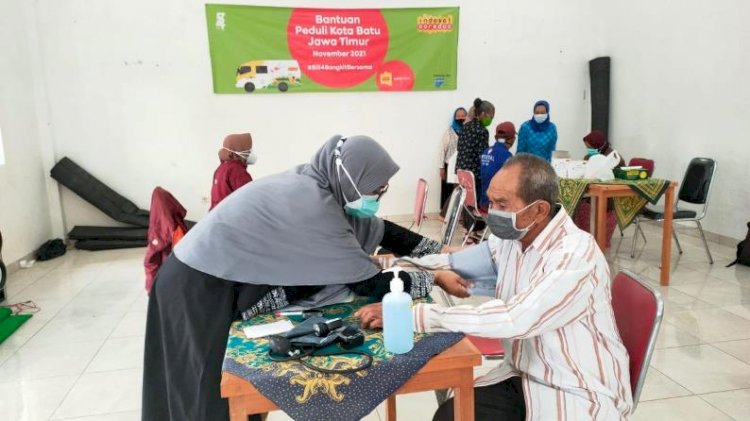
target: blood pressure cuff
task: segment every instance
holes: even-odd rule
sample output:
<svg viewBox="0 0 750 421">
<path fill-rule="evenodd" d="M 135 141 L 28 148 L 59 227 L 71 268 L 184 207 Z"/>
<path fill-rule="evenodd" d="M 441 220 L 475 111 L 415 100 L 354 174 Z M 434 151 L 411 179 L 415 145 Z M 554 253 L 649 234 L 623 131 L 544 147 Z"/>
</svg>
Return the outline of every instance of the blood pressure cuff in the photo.
<svg viewBox="0 0 750 421">
<path fill-rule="evenodd" d="M 488 242 L 483 242 L 475 246 L 450 254 L 449 259 L 452 270 L 468 281 L 472 282 L 474 286 L 468 290 L 471 295 L 495 296 L 495 288 L 498 275 L 496 266 L 489 247 Z"/>
</svg>

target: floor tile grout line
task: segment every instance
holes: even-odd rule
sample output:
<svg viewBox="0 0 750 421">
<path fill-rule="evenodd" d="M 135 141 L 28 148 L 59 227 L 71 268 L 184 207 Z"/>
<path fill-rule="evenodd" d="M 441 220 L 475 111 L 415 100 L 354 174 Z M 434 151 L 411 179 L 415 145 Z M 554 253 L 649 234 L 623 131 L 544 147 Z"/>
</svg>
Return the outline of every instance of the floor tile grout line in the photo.
<svg viewBox="0 0 750 421">
<path fill-rule="evenodd" d="M 19 378 L 8 380 L 0 380 L 0 385 L 5 384 L 16 383 L 27 382 L 46 381 L 52 379 L 77 376 L 76 374 L 59 374 L 57 375 L 47 376 L 43 377 L 25 378 Z"/>
<path fill-rule="evenodd" d="M 722 390 L 703 393 L 695 392 L 685 385 L 682 384 L 654 366 L 650 365 L 648 370 L 654 369 L 676 384 L 689 392 L 693 395 L 697 396 L 702 394 L 706 394 L 719 393 L 736 390 L 741 390 L 750 389 L 750 387 L 743 387 L 732 389 Z M 733 359 L 737 360 L 744 365 L 750 366 L 749 364 L 733 356 L 714 346 L 710 343 L 703 343 L 705 344 L 686 345 L 681 347 L 669 348 L 664 349 L 671 349 L 687 347 L 694 346 L 709 346 Z M 664 400 L 662 399 L 653 399 L 656 400 Z M 663 398 L 666 399 L 671 399 L 669 398 Z"/>
<path fill-rule="evenodd" d="M 12 302 L 14 297 L 20 294 L 25 290 L 42 279 L 54 269 L 51 269 L 44 272 L 42 272 L 39 276 L 35 277 L 35 280 L 27 285 L 19 291 L 18 291 L 12 296 L 7 297 L 5 301 Z M 9 273 L 7 282 L 6 289 L 12 280 L 10 276 L 13 275 Z M 13 272 L 13 274 L 18 273 L 21 270 L 27 270 L 23 268 Z"/>
<path fill-rule="evenodd" d="M 708 345 L 720 352 L 744 365 L 748 366 L 750 369 L 750 363 L 744 361 L 734 356 L 715 346 L 711 343 L 709 343 L 705 345 Z"/>
<path fill-rule="evenodd" d="M 676 384 L 680 387 L 685 390 L 690 394 L 682 396 L 677 396 L 670 398 L 654 399 L 649 401 L 654 401 L 683 397 L 693 396 L 697 395 L 694 392 L 684 385 L 683 385 L 662 371 L 650 365 L 648 370 L 654 369 L 668 379 Z"/>
<path fill-rule="evenodd" d="M 747 339 L 735 339 L 716 341 L 710 342 L 710 344 L 718 344 L 722 343 L 735 342 L 750 341 L 750 338 L 745 338 Z"/>
<path fill-rule="evenodd" d="M 74 421 L 79 420 L 83 418 L 89 418 L 92 416 L 82 416 L 78 417 L 58 418 L 52 420 L 52 418 L 48 419 L 51 421 Z M 118 411 L 101 414 L 95 414 L 98 415 L 109 415 L 126 414 L 132 412 L 139 411 L 137 410 L 129 410 L 125 411 Z"/>
<path fill-rule="evenodd" d="M 735 418 L 728 414 L 720 408 L 716 406 L 712 403 L 703 398 L 702 395 L 696 395 L 697 397 L 707 404 L 721 413 L 727 416 L 729 419 L 737 421 Z M 724 393 L 722 392 L 711 392 L 714 393 Z M 734 389 L 737 390 L 744 390 L 742 389 Z"/>
<path fill-rule="evenodd" d="M 83 369 L 76 380 L 73 384 L 69 389 L 63 398 L 53 411 L 51 417 L 50 415 L 49 420 L 53 419 L 54 415 L 60 408 L 75 387 L 80 381 L 82 377 L 86 374 L 89 367 L 96 357 L 101 351 L 113 333 L 119 323 L 125 318 L 128 313 L 126 311 L 115 324 L 110 332 L 96 351 Z M 110 372 L 123 371 L 121 370 L 113 370 Z M 83 289 L 76 295 L 77 297 Z M 100 415 L 99 413 L 94 415 Z M 135 302 L 135 299 L 132 301 Z"/>
<path fill-rule="evenodd" d="M 739 387 L 741 388 L 736 388 L 718 391 L 704 393 L 696 394 L 696 396 L 702 396 L 716 394 L 739 391 L 748 390 L 750 391 L 750 387 Z"/>
<path fill-rule="evenodd" d="M 14 356 L 40 332 L 57 316 L 64 306 L 63 306 L 47 320 L 41 325 L 41 327 L 28 338 L 6 358 L 7 359 L 0 364 L 0 369 Z"/>
</svg>

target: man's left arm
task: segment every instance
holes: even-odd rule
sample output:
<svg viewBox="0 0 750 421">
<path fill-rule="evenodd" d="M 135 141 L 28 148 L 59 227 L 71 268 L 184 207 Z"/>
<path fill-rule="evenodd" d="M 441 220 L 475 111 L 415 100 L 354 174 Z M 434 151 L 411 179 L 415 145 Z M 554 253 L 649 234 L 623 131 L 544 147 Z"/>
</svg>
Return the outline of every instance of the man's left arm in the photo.
<svg viewBox="0 0 750 421">
<path fill-rule="evenodd" d="M 597 279 L 594 262 L 595 242 L 581 235 L 572 246 L 553 253 L 549 258 L 544 268 L 536 273 L 529 286 L 507 301 L 496 299 L 477 307 L 468 306 L 444 307 L 433 304 L 418 304 L 413 308 L 415 332 L 459 331 L 486 337 L 509 338 L 523 338 L 535 336 L 561 328 L 585 315 L 590 304 L 589 300 L 593 292 L 597 282 L 607 282 L 603 279 Z"/>
</svg>

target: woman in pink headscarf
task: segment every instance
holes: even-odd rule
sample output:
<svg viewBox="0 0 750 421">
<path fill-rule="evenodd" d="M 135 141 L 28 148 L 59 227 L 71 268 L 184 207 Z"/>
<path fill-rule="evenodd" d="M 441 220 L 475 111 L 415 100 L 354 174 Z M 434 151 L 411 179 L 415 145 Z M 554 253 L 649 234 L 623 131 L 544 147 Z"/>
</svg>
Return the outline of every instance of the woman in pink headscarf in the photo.
<svg viewBox="0 0 750 421">
<path fill-rule="evenodd" d="M 252 180 L 251 176 L 247 171 L 247 165 L 253 165 L 257 160 L 257 156 L 252 150 L 252 138 L 249 132 L 240 134 L 232 134 L 225 137 L 222 148 L 218 152 L 220 163 L 214 174 L 211 192 L 211 205 L 210 209 L 212 209 L 227 196 Z"/>
<path fill-rule="evenodd" d="M 584 136 L 583 141 L 587 149 L 587 154 L 583 160 L 587 160 L 592 156 L 599 154 L 608 155 L 614 151 L 607 139 L 606 135 L 600 131 L 595 130 Z M 574 221 L 579 228 L 587 232 L 591 232 L 590 227 L 591 203 L 588 199 L 584 199 L 580 204 L 574 216 Z M 611 239 L 616 226 L 616 217 L 612 201 L 610 200 L 608 204 L 606 229 L 607 227 L 606 248 L 609 248 L 611 244 Z M 618 166 L 624 166 L 625 162 L 622 157 Z"/>
<path fill-rule="evenodd" d="M 599 154 L 608 155 L 614 151 L 607 139 L 606 135 L 600 131 L 594 130 L 588 134 L 582 139 L 587 149 L 587 154 L 584 158 L 584 160 L 588 160 L 592 156 Z M 625 161 L 621 158 L 619 166 L 625 166 Z"/>
</svg>

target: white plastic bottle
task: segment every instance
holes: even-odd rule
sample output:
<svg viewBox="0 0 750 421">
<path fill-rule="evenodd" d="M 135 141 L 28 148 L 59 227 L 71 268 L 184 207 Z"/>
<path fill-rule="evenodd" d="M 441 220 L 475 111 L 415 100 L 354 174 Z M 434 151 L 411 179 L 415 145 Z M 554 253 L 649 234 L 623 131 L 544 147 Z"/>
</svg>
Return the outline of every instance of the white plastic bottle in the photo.
<svg viewBox="0 0 750 421">
<path fill-rule="evenodd" d="M 400 267 L 396 266 L 388 270 L 393 273 L 394 277 L 390 283 L 390 292 L 385 295 L 382 300 L 384 345 L 387 351 L 398 354 L 402 354 L 408 352 L 413 348 L 414 338 L 413 330 L 412 299 L 410 295 L 404 292 L 404 287 L 403 282 L 399 277 Z"/>
</svg>

